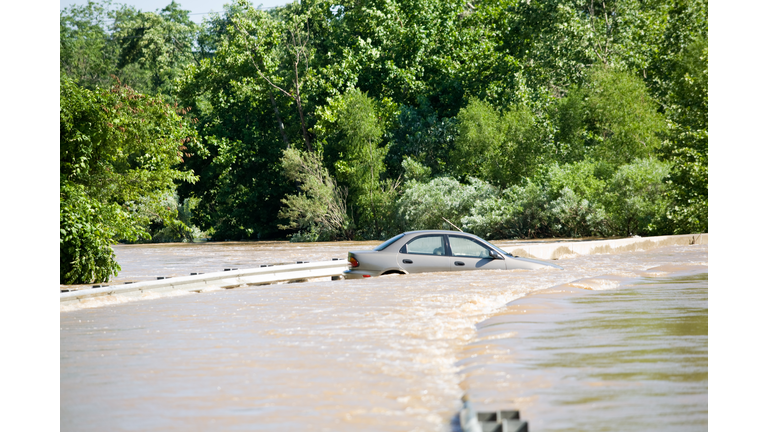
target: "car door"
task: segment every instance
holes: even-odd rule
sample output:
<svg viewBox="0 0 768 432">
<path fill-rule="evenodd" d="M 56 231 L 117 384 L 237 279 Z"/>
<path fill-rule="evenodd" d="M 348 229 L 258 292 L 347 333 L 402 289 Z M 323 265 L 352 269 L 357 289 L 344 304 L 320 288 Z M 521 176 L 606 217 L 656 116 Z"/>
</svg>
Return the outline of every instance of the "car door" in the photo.
<svg viewBox="0 0 768 432">
<path fill-rule="evenodd" d="M 450 271 L 451 258 L 448 254 L 448 250 L 444 234 L 428 234 L 415 237 L 402 246 L 398 254 L 397 259 L 398 265 L 403 269 L 411 273 Z"/>
<path fill-rule="evenodd" d="M 494 259 L 491 255 L 491 251 L 488 246 L 477 240 L 469 237 L 458 235 L 448 235 L 450 249 L 453 255 L 450 264 L 451 270 L 456 271 L 472 270 L 495 269 L 506 269 L 505 261 L 503 257 L 499 259 Z"/>
</svg>

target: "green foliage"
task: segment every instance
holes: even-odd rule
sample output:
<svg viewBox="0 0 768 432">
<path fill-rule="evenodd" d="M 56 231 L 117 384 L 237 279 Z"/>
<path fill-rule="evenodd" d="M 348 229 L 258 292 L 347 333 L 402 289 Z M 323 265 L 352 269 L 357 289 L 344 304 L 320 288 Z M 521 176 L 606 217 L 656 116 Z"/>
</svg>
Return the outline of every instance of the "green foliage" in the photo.
<svg viewBox="0 0 768 432">
<path fill-rule="evenodd" d="M 454 143 L 456 132 L 456 123 L 455 118 L 439 118 L 437 113 L 425 98 L 419 98 L 419 107 L 402 106 L 391 134 L 390 149 L 386 160 L 389 175 L 395 177 L 400 174 L 403 161 L 409 158 L 416 160 L 423 164 L 436 174 L 445 174 L 448 170 L 448 152 Z"/>
<path fill-rule="evenodd" d="M 185 161 L 185 168 L 199 173 L 201 181 L 194 185 L 181 185 L 178 192 L 181 198 L 195 197 L 201 199 L 193 214 L 193 222 L 203 229 L 213 231 L 213 239 L 253 239 L 273 237 L 279 232 L 280 220 L 276 217 L 281 207 L 281 199 L 293 189 L 284 176 L 280 161 L 287 145 L 282 139 L 280 126 L 285 125 L 285 135 L 292 137 L 290 142 L 298 143 L 300 134 L 287 98 L 279 98 L 265 81 L 259 78 L 250 57 L 251 46 L 247 46 L 231 23 L 235 14 L 246 13 L 248 18 L 264 24 L 258 28 L 273 29 L 272 20 L 263 12 L 230 8 L 226 17 L 228 25 L 216 20 L 208 23 L 208 31 L 216 33 L 215 54 L 186 69 L 178 82 L 179 97 L 184 104 L 193 108 L 188 115 L 194 118 L 205 151 Z M 271 68 L 264 70 L 274 79 L 272 58 L 267 56 L 264 61 Z"/>
<path fill-rule="evenodd" d="M 180 5 L 173 1 L 158 13 L 150 12 L 139 12 L 127 19 L 115 22 L 113 37 L 117 42 L 120 50 L 120 57 L 117 67 L 122 69 L 133 64 L 148 72 L 150 89 L 152 93 L 170 94 L 172 90 L 173 80 L 180 75 L 181 69 L 195 61 L 193 49 L 197 32 L 197 25 L 189 19 L 189 11 L 181 10 Z"/>
<path fill-rule="evenodd" d="M 404 177 L 405 181 L 414 181 L 424 183 L 428 182 L 431 176 L 432 171 L 429 167 L 425 166 L 406 155 L 401 164 L 404 171 Z"/>
<path fill-rule="evenodd" d="M 567 187 L 560 190 L 558 198 L 548 204 L 547 210 L 552 220 L 550 237 L 578 237 L 601 236 L 609 235 L 610 231 L 606 226 L 608 215 L 601 202 L 587 199 Z"/>
<path fill-rule="evenodd" d="M 467 229 L 479 235 L 491 238 L 582 237 L 599 236 L 657 235 L 668 231 L 665 214 L 670 201 L 666 197 L 666 187 L 664 180 L 669 172 L 669 164 L 650 159 L 640 159 L 621 167 L 613 174 L 606 170 L 605 164 L 587 160 L 561 166 L 555 164 L 535 179 L 507 189 L 499 196 L 476 204 L 462 222 Z"/>
<path fill-rule="evenodd" d="M 668 98 L 668 113 L 673 122 L 668 139 L 661 151 L 662 157 L 672 163 L 672 169 L 667 181 L 670 187 L 669 195 L 672 203 L 667 213 L 675 233 L 686 233 L 707 232 L 708 228 L 708 49 L 705 41 L 700 39 L 690 44 L 678 57 Z"/>
<path fill-rule="evenodd" d="M 110 37 L 109 30 L 103 23 L 116 18 L 116 13 L 109 10 L 112 2 L 104 2 L 98 3 L 90 1 L 84 5 L 72 5 L 62 10 L 60 17 L 60 74 L 76 80 L 82 85 L 90 89 L 109 86 L 113 81 L 110 75 L 117 73 L 117 64 L 119 56 L 119 49 Z"/>
<path fill-rule="evenodd" d="M 669 202 L 666 196 L 666 187 L 664 180 L 670 169 L 669 164 L 650 159 L 639 159 L 630 164 L 620 167 L 608 183 L 603 201 L 609 214 L 611 232 L 615 235 L 656 235 L 668 232 L 666 225 L 666 214 Z"/>
<path fill-rule="evenodd" d="M 378 103 L 357 89 L 352 89 L 331 104 L 332 110 L 325 112 L 324 120 L 319 123 L 328 131 L 336 130 L 332 140 L 328 140 L 325 149 L 336 157 L 332 167 L 335 175 L 341 182 L 349 187 L 351 202 L 358 229 L 365 232 L 365 237 L 380 238 L 392 234 L 386 227 L 391 225 L 394 215 L 395 190 L 398 181 L 388 181 L 381 178 L 386 168 L 384 163 L 389 147 L 381 144 L 385 127 L 394 116 L 394 108 L 385 101 Z"/>
<path fill-rule="evenodd" d="M 458 0 L 303 1 L 265 11 L 255 9 L 248 0 L 238 0 L 197 27 L 176 2 L 157 12 L 145 12 L 106 0 L 63 9 L 60 21 L 61 75 L 91 90 L 111 86 L 111 74 L 136 89 L 191 107 L 180 115 L 195 127 L 199 141 L 190 141 L 180 171 L 200 175 L 197 184 L 175 178 L 176 191 L 131 192 L 132 183 L 113 182 L 103 169 L 122 148 L 100 151 L 98 146 L 63 145 L 62 173 L 73 185 L 82 183 L 90 200 L 116 203 L 157 240 L 188 239 L 195 224 L 217 239 L 255 239 L 291 236 L 293 242 L 335 238 L 382 238 L 414 226 L 448 227 L 441 219 L 408 212 L 406 202 L 427 213 L 448 211 L 451 221 L 489 237 L 595 236 L 706 231 L 708 222 L 708 6 L 705 0 L 604 1 L 564 0 L 467 2 Z M 344 228 L 330 228 L 320 221 L 317 204 L 335 181 L 349 192 Z M 322 161 L 329 177 L 304 184 L 284 165 L 290 161 Z M 457 204 L 479 184 L 499 189 L 470 204 Z M 103 161 L 96 167 L 77 174 L 82 161 Z M 286 156 L 285 149 L 306 149 L 306 156 Z M 94 129 L 83 134 L 111 140 L 110 136 Z M 191 221 L 181 222 L 171 215 L 191 212 Z M 144 164 L 147 153 L 128 163 Z M 129 196 L 112 197 L 125 186 Z M 153 181 L 132 173 L 139 182 Z M 420 198 L 434 206 L 426 210 Z"/>
<path fill-rule="evenodd" d="M 547 204 L 545 189 L 538 184 L 527 179 L 523 185 L 515 185 L 503 191 L 499 196 L 484 200 L 478 200 L 471 208 L 469 214 L 462 218 L 462 225 L 465 230 L 488 239 L 507 238 L 532 238 L 544 236 L 549 234 L 548 221 L 545 209 Z"/>
<path fill-rule="evenodd" d="M 422 183 L 412 180 L 405 184 L 405 190 L 397 203 L 398 210 L 404 229 L 409 230 L 434 229 L 453 229 L 443 218 L 460 227 L 462 218 L 470 212 L 475 202 L 485 200 L 496 195 L 498 190 L 488 183 L 470 177 L 469 184 L 463 184 L 450 177 L 437 177 L 426 183 Z"/>
<path fill-rule="evenodd" d="M 165 242 L 191 242 L 199 240 L 207 239 L 207 235 L 192 223 L 192 212 L 197 206 L 200 200 L 196 198 L 188 198 L 180 202 L 178 195 L 175 191 L 172 193 L 167 193 L 164 198 L 163 203 L 167 208 L 177 208 L 178 220 L 173 220 L 169 223 L 161 221 L 155 221 L 149 227 L 152 242 L 158 243 Z"/>
<path fill-rule="evenodd" d="M 642 80 L 627 73 L 615 69 L 598 67 L 589 75 L 587 83 L 583 86 L 570 92 L 566 100 L 561 103 L 559 116 L 564 125 L 556 139 L 561 147 L 565 148 L 567 153 L 583 151 L 583 156 L 589 155 L 616 166 L 627 163 L 636 158 L 648 157 L 654 154 L 661 142 L 660 137 L 665 128 L 664 118 L 657 112 L 658 107 L 649 94 Z"/>
<path fill-rule="evenodd" d="M 502 187 L 514 184 L 524 177 L 534 175 L 536 163 L 546 161 L 546 148 L 542 142 L 542 134 L 536 125 L 533 113 L 523 105 L 511 106 L 504 114 L 498 112 L 488 103 L 472 98 L 467 107 L 460 110 L 458 117 L 458 135 L 455 146 L 450 154 L 451 166 L 455 173 L 461 177 L 474 176 Z"/>
<path fill-rule="evenodd" d="M 557 164 L 550 165 L 547 170 L 541 177 L 551 190 L 557 192 L 561 191 L 568 188 L 578 196 L 594 201 L 600 199 L 606 187 L 607 181 L 611 175 L 611 170 L 609 165 L 602 161 L 599 162 L 587 159 L 579 162 L 561 165 Z"/>
<path fill-rule="evenodd" d="M 97 279 L 104 280 L 118 268 L 110 254 L 104 249 L 111 242 L 124 239 L 130 241 L 149 237 L 146 230 L 152 222 L 160 222 L 168 226 L 179 226 L 176 209 L 166 205 L 164 198 L 176 188 L 176 182 L 193 182 L 197 179 L 192 172 L 181 172 L 176 167 L 196 146 L 196 134 L 174 109 L 158 98 L 138 94 L 129 87 L 117 84 L 108 90 L 90 91 L 65 78 L 60 81 L 60 223 L 62 231 L 60 249 L 62 283 L 88 283 Z"/>
<path fill-rule="evenodd" d="M 105 282 L 112 276 L 116 276 L 120 269 L 111 246 L 115 239 L 124 239 L 134 241 L 139 238 L 147 236 L 145 232 L 131 220 L 129 212 L 124 211 L 117 203 L 104 203 L 89 197 L 84 186 L 71 183 L 65 179 L 61 179 L 60 186 L 60 284 L 69 284 Z"/>
<path fill-rule="evenodd" d="M 317 154 L 304 152 L 294 149 L 286 149 L 281 161 L 286 177 L 299 185 L 299 192 L 295 195 L 289 195 L 282 199 L 284 206 L 277 216 L 290 220 L 288 224 L 280 227 L 284 229 L 301 229 L 306 231 L 294 235 L 291 241 L 312 241 L 334 239 L 338 237 L 350 237 L 349 227 L 350 223 L 346 208 L 347 188 L 339 187 L 330 175 Z"/>
<path fill-rule="evenodd" d="M 88 89 L 110 87 L 114 76 L 133 88 L 145 93 L 161 94 L 170 99 L 173 81 L 187 65 L 195 61 L 194 50 L 198 28 L 188 17 L 189 12 L 181 10 L 178 4 L 173 1 L 158 13 L 137 11 L 135 8 L 108 0 L 95 1 L 90 0 L 84 5 L 72 5 L 62 10 L 60 17 L 60 75 L 69 77 Z"/>
</svg>

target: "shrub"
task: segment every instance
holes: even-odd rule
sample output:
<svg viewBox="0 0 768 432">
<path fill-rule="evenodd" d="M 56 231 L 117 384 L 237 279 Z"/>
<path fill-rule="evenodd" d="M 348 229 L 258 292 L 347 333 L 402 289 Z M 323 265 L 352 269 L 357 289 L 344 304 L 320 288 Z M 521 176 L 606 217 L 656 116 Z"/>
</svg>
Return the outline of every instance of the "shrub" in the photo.
<svg viewBox="0 0 768 432">
<path fill-rule="evenodd" d="M 596 67 L 590 74 L 584 86 L 570 91 L 567 97 L 558 103 L 557 114 L 559 129 L 555 137 L 558 147 L 565 155 L 567 160 L 578 160 L 585 156 L 593 156 L 614 166 L 628 163 L 637 158 L 649 157 L 659 146 L 661 142 L 659 136 L 666 128 L 663 116 L 658 113 L 658 104 L 651 98 L 643 81 L 634 75 L 614 68 Z"/>
<path fill-rule="evenodd" d="M 554 235 L 560 237 L 582 237 L 607 235 L 609 231 L 606 225 L 607 215 L 602 205 L 579 196 L 568 187 L 566 187 L 560 191 L 560 197 L 548 204 L 548 213 L 552 219 L 551 228 Z"/>
<path fill-rule="evenodd" d="M 178 194 L 174 191 L 173 193 L 167 193 L 163 201 L 167 208 L 177 208 L 178 216 L 178 220 L 165 221 L 159 220 L 153 221 L 149 228 L 153 243 L 172 242 L 190 242 L 203 238 L 207 235 L 191 222 L 192 217 L 192 213 L 199 203 L 201 199 L 192 197 L 185 199 L 183 202 L 179 202 Z"/>
<path fill-rule="evenodd" d="M 115 203 L 108 204 L 89 197 L 84 187 L 61 179 L 60 196 L 60 284 L 69 284 L 105 282 L 112 276 L 116 276 L 120 269 L 111 246 L 115 239 L 125 239 L 134 241 L 142 236 L 148 238 L 144 230 L 133 224 L 129 213 Z"/>
<path fill-rule="evenodd" d="M 455 147 L 450 153 L 451 166 L 455 174 L 462 178 L 469 176 L 477 177 L 498 186 L 503 187 L 516 183 L 525 176 L 532 175 L 538 163 L 545 162 L 546 149 L 540 144 L 545 141 L 540 131 L 533 113 L 523 105 L 509 107 L 504 113 L 498 111 L 488 102 L 472 99 L 466 108 L 462 109 L 457 116 L 458 130 Z"/>
<path fill-rule="evenodd" d="M 479 202 L 472 208 L 470 215 L 461 220 L 467 229 L 478 235 L 489 238 L 524 238 L 596 236 L 609 234 L 606 211 L 599 199 L 605 190 L 605 182 L 596 176 L 602 165 L 588 161 L 561 166 L 554 164 L 545 169 L 538 178 L 508 188 L 498 197 Z"/>
<path fill-rule="evenodd" d="M 397 203 L 398 212 L 405 230 L 436 229 L 451 229 L 450 225 L 442 219 L 446 219 L 459 226 L 463 217 L 469 214 L 474 204 L 478 201 L 485 200 L 497 194 L 497 189 L 485 182 L 474 178 L 469 178 L 469 184 L 463 184 L 451 177 L 438 177 L 426 183 L 421 183 L 413 180 L 406 183 L 404 193 Z"/>
<path fill-rule="evenodd" d="M 347 190 L 338 186 L 330 175 L 317 154 L 304 152 L 294 149 L 286 149 L 281 161 L 287 178 L 298 183 L 299 191 L 296 195 L 288 195 L 281 201 L 284 205 L 277 216 L 290 220 L 287 225 L 281 225 L 280 229 L 300 229 L 314 234 L 308 237 L 304 234 L 299 234 L 297 239 L 302 238 L 316 239 L 321 236 L 332 238 L 339 236 L 350 237 L 349 229 L 349 220 L 346 209 Z"/>
<path fill-rule="evenodd" d="M 636 160 L 630 164 L 621 166 L 610 180 L 604 199 L 609 216 L 611 227 L 611 232 L 615 235 L 653 235 L 664 234 L 670 231 L 666 216 L 669 205 L 669 200 L 666 192 L 668 187 L 664 182 L 670 171 L 670 164 L 649 158 Z"/>
<path fill-rule="evenodd" d="M 162 199 L 176 188 L 177 182 L 194 182 L 197 178 L 193 173 L 178 171 L 178 165 L 196 143 L 196 133 L 180 116 L 184 113 L 166 104 L 159 98 L 138 94 L 129 87 L 118 84 L 109 89 L 86 90 L 71 80 L 63 78 L 60 83 L 60 283 L 88 283 L 107 280 L 120 269 L 107 245 L 111 242 L 149 237 L 146 229 L 154 219 L 169 225 L 178 224 L 176 208 L 167 206 Z"/>
</svg>

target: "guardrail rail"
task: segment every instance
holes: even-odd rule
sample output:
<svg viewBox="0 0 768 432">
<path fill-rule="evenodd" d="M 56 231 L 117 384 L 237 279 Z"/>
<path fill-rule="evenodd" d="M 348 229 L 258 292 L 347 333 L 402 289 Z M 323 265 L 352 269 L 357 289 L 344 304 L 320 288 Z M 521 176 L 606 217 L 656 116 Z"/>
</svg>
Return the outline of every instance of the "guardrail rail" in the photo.
<svg viewBox="0 0 768 432">
<path fill-rule="evenodd" d="M 145 292 L 159 292 L 176 291 L 199 292 L 210 289 L 219 288 L 228 289 L 246 285 L 266 284 L 324 277 L 340 276 L 349 266 L 349 262 L 342 260 L 332 260 L 334 261 L 307 262 L 294 264 L 276 265 L 247 269 L 242 269 L 168 278 L 152 281 L 146 281 L 66 292 L 60 294 L 60 303 L 76 302 L 100 296 L 119 295 L 140 295 Z"/>
</svg>

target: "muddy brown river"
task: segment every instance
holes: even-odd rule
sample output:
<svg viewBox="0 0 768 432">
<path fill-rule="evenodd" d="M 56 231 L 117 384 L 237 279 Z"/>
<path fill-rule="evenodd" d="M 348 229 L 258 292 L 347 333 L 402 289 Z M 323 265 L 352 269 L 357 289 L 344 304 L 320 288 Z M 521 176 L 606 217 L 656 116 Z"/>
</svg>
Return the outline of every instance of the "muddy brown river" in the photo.
<svg viewBox="0 0 768 432">
<path fill-rule="evenodd" d="M 708 379 L 707 245 L 665 247 L 644 252 L 586 256 L 557 261 L 565 270 L 448 272 L 340 281 L 323 281 L 262 286 L 125 301 L 106 299 L 63 308 L 60 317 L 61 431 L 202 430 L 455 431 L 461 395 L 467 394 L 478 410 L 519 409 L 532 431 L 581 430 L 706 430 Z M 292 244 L 283 242 L 150 245 L 119 245 L 114 248 L 123 269 L 116 282 L 297 261 L 345 258 L 348 250 L 371 249 L 379 242 Z"/>
</svg>

